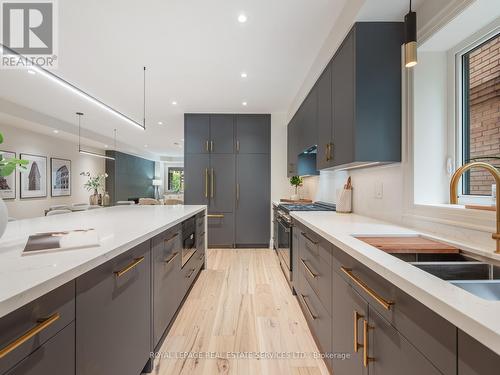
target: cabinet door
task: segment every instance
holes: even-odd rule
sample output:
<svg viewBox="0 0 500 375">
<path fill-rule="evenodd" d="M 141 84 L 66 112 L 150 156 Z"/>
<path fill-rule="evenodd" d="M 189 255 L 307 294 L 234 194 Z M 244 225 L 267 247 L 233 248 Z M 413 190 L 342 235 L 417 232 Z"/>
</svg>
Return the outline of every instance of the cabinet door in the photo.
<svg viewBox="0 0 500 375">
<path fill-rule="evenodd" d="M 332 96 L 332 81 L 331 64 L 329 64 L 324 71 L 317 84 L 318 96 L 318 142 L 317 157 L 316 161 L 318 170 L 333 166 L 331 147 L 333 127 Z"/>
<path fill-rule="evenodd" d="M 185 153 L 209 153 L 210 129 L 210 116 L 203 114 L 186 114 L 184 120 Z"/>
<path fill-rule="evenodd" d="M 184 175 L 185 187 L 184 198 L 185 204 L 194 205 L 209 205 L 210 187 L 210 160 L 208 154 L 185 154 L 184 166 Z"/>
<path fill-rule="evenodd" d="M 156 348 L 181 303 L 183 296 L 180 288 L 171 287 L 174 285 L 179 285 L 182 279 L 181 268 L 182 244 L 181 239 L 180 228 L 176 228 L 156 237 L 152 241 L 153 275 L 153 346 Z"/>
<path fill-rule="evenodd" d="M 375 360 L 369 362 L 369 371 L 370 375 L 420 375 L 424 374 L 429 375 L 438 375 L 442 373 L 433 365 L 411 344 L 375 310 L 370 309 L 369 313 L 368 328 L 367 333 L 369 346 L 368 351 L 369 357 Z"/>
<path fill-rule="evenodd" d="M 354 161 L 354 135 L 355 85 L 355 36 L 354 31 L 351 31 L 337 52 L 333 59 L 332 68 L 333 96 L 333 148 L 332 153 L 334 166 L 350 163 Z"/>
<path fill-rule="evenodd" d="M 210 179 L 209 183 L 210 197 L 209 211 L 215 213 L 233 212 L 235 200 L 235 154 L 212 154 L 210 157 Z"/>
<path fill-rule="evenodd" d="M 297 174 L 297 164 L 298 158 L 297 147 L 297 129 L 298 127 L 295 115 L 290 122 L 287 127 L 287 176 L 289 177 L 293 176 Z"/>
<path fill-rule="evenodd" d="M 257 247 L 262 246 L 268 247 L 270 238 L 270 219 L 269 214 L 270 192 L 270 154 L 239 154 L 236 158 L 237 162 L 236 205 L 235 213 L 236 245 L 251 246 Z"/>
<path fill-rule="evenodd" d="M 75 374 L 75 324 L 72 322 L 43 345 L 36 350 L 5 375 L 53 375 L 57 374 L 66 375 L 70 375 Z"/>
<path fill-rule="evenodd" d="M 228 114 L 211 114 L 210 117 L 210 152 L 213 153 L 232 154 L 234 151 L 234 115 Z"/>
<path fill-rule="evenodd" d="M 333 367 L 335 374 L 344 375 L 355 375 L 368 374 L 367 370 L 363 365 L 363 348 L 358 345 L 357 351 L 354 349 L 355 341 L 359 344 L 363 345 L 363 319 L 368 318 L 368 303 L 335 271 L 332 272 L 333 282 L 333 308 L 332 312 L 333 348 L 334 353 L 340 353 L 350 356 L 346 359 L 333 359 Z"/>
<path fill-rule="evenodd" d="M 234 223 L 234 217 L 232 213 L 225 213 L 221 214 L 208 214 L 208 246 L 212 248 L 221 247 L 233 247 L 235 242 Z"/>
<path fill-rule="evenodd" d="M 498 355 L 482 344 L 462 331 L 458 329 L 458 375 L 487 375 L 495 373 L 500 367 L 500 356 Z"/>
<path fill-rule="evenodd" d="M 317 95 L 317 88 L 315 85 L 304 101 L 299 109 L 298 145 L 297 155 L 303 152 L 307 149 L 317 144 Z"/>
<path fill-rule="evenodd" d="M 150 240 L 142 244 L 77 278 L 76 283 L 76 374 L 81 375 L 107 375 L 111 374 L 130 375 L 139 375 L 147 362 L 152 348 L 151 327 L 151 273 Z"/>
<path fill-rule="evenodd" d="M 270 115 L 238 115 L 236 119 L 236 132 L 237 150 L 240 154 L 255 153 L 261 153 L 270 154 Z"/>
</svg>

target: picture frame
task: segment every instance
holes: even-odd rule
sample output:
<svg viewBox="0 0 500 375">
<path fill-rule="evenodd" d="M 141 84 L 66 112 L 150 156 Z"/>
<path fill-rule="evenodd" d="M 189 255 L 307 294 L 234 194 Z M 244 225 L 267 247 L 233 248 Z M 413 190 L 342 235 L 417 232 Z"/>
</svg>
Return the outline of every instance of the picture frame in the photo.
<svg viewBox="0 0 500 375">
<path fill-rule="evenodd" d="M 51 196 L 56 197 L 71 196 L 71 160 L 67 159 L 55 158 L 51 158 L 50 161 L 51 173 L 50 171 L 51 187 Z"/>
<path fill-rule="evenodd" d="M 29 162 L 26 166 L 26 171 L 20 171 L 20 199 L 43 198 L 47 198 L 47 157 L 43 156 L 21 153 L 20 158 Z"/>
<path fill-rule="evenodd" d="M 12 173 L 10 176 L 0 177 L 0 197 L 4 200 L 12 200 L 16 198 L 16 173 Z M 5 158 L 16 158 L 16 154 L 15 152 L 0 150 L 0 154 Z"/>
</svg>

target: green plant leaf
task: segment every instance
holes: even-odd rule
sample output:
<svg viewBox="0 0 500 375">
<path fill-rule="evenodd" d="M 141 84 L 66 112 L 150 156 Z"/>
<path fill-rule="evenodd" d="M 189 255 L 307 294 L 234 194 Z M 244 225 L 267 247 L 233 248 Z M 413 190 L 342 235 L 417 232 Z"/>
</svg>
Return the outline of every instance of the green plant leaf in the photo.
<svg viewBox="0 0 500 375">
<path fill-rule="evenodd" d="M 4 134 L 0 133 L 0 144 L 3 143 L 4 137 L 3 139 L 3 135 Z"/>
</svg>

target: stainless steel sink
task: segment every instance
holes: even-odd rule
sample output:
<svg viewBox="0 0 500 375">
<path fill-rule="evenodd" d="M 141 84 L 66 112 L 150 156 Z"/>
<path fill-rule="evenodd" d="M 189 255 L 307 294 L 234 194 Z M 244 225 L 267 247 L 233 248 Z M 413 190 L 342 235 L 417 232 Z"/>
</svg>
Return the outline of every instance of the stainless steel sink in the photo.
<svg viewBox="0 0 500 375">
<path fill-rule="evenodd" d="M 431 274 L 444 280 L 489 280 L 494 278 L 493 266 L 482 262 L 477 262 L 468 261 L 464 262 L 411 262 L 409 263 Z"/>
<path fill-rule="evenodd" d="M 482 281 L 470 280 L 464 280 L 460 281 L 451 281 L 452 284 L 465 290 L 479 297 L 487 300 L 496 301 L 500 301 L 500 280 L 486 280 Z"/>
<path fill-rule="evenodd" d="M 475 262 L 476 260 L 461 253 L 394 253 L 390 254 L 398 258 L 407 262 L 469 262 Z"/>
</svg>

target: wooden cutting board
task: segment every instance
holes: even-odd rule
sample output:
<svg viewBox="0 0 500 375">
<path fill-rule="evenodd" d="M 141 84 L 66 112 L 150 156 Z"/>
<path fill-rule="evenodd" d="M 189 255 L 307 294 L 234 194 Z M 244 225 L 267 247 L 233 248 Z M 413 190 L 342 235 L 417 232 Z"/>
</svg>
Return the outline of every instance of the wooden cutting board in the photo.
<svg viewBox="0 0 500 375">
<path fill-rule="evenodd" d="M 356 238 L 388 253 L 445 253 L 459 253 L 459 249 L 455 247 L 432 240 L 418 236 L 401 237 L 395 236 L 391 236 L 389 237 L 358 237 Z"/>
<path fill-rule="evenodd" d="M 308 199 L 293 200 L 289 199 L 283 198 L 279 200 L 281 201 L 280 202 L 286 203 L 301 204 L 309 204 L 313 203 L 313 201 Z"/>
</svg>

